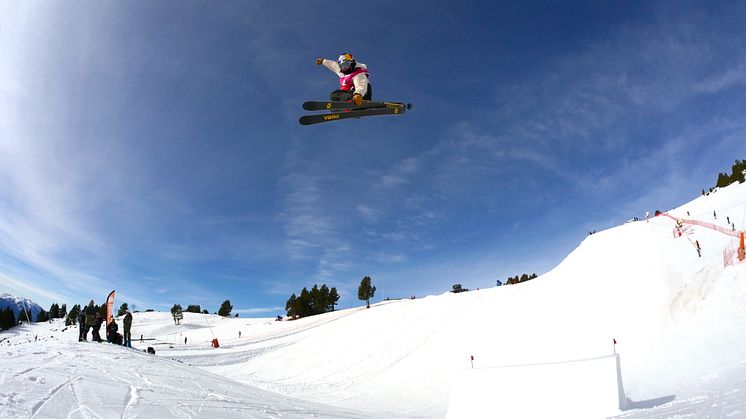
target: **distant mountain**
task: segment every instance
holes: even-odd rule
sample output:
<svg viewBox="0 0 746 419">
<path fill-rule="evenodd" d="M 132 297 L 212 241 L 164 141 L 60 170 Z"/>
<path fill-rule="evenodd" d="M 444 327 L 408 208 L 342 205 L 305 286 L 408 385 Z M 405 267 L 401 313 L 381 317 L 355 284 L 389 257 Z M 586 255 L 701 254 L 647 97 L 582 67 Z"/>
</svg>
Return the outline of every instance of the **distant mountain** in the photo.
<svg viewBox="0 0 746 419">
<path fill-rule="evenodd" d="M 36 320 L 39 313 L 42 309 L 38 304 L 28 299 L 23 299 L 3 292 L 0 296 L 0 310 L 3 310 L 7 307 L 11 307 L 14 312 L 16 320 L 19 318 L 19 314 L 25 307 L 34 322 Z"/>
</svg>

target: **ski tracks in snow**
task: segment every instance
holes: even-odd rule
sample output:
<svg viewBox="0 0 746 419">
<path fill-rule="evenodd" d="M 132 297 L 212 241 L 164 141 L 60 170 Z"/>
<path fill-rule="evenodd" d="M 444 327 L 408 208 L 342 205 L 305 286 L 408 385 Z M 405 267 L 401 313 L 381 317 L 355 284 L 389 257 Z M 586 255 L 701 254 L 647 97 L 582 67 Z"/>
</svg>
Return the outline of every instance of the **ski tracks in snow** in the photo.
<svg viewBox="0 0 746 419">
<path fill-rule="evenodd" d="M 62 383 L 58 385 L 51 389 L 47 395 L 45 396 L 32 407 L 32 413 L 31 418 L 35 417 L 47 404 L 51 400 L 61 391 L 66 388 L 73 383 L 81 378 L 81 376 L 77 376 Z"/>
</svg>

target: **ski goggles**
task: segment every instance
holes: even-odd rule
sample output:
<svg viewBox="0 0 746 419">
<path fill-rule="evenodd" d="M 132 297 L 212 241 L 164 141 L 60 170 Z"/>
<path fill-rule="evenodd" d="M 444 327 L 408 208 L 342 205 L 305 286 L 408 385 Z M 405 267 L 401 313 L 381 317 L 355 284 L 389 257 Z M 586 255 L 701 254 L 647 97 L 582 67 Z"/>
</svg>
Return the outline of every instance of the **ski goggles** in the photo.
<svg viewBox="0 0 746 419">
<path fill-rule="evenodd" d="M 351 60 L 347 60 L 339 63 L 340 70 L 344 72 L 352 68 L 353 64 L 353 61 Z"/>
</svg>

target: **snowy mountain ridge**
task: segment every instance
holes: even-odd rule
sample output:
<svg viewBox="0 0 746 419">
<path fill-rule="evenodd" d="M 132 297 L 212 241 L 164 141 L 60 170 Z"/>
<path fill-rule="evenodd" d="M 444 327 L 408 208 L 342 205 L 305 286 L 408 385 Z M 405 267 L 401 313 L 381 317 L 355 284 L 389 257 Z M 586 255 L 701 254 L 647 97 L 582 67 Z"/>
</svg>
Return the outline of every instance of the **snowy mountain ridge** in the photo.
<svg viewBox="0 0 746 419">
<path fill-rule="evenodd" d="M 11 307 L 17 320 L 20 311 L 27 310 L 30 316 L 35 320 L 42 308 L 41 306 L 29 299 L 17 297 L 7 293 L 0 293 L 0 310 L 3 310 L 7 307 Z"/>
</svg>

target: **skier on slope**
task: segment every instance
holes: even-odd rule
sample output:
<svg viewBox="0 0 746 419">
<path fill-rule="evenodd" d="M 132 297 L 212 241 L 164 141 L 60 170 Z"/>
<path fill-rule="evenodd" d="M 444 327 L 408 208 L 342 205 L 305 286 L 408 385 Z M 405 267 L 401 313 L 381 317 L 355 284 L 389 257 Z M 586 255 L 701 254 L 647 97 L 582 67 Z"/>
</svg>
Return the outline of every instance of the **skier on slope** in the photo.
<svg viewBox="0 0 746 419">
<path fill-rule="evenodd" d="M 369 81 L 369 73 L 365 64 L 357 63 L 351 54 L 346 53 L 339 56 L 336 62 L 328 59 L 320 58 L 316 59 L 316 64 L 324 66 L 339 76 L 340 88 L 330 93 L 330 101 L 348 101 L 352 100 L 357 106 L 361 106 L 364 100 L 372 101 L 372 87 Z"/>
</svg>

